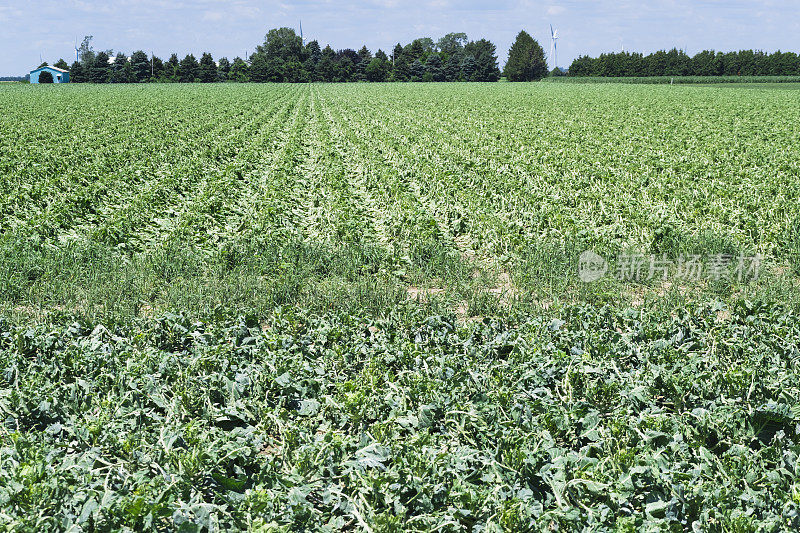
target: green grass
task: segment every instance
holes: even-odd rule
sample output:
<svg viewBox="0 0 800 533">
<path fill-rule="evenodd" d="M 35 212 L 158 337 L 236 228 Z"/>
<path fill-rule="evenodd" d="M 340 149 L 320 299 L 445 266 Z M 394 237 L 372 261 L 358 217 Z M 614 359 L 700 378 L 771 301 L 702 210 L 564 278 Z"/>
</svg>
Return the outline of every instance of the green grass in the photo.
<svg viewBox="0 0 800 533">
<path fill-rule="evenodd" d="M 753 85 L 507 84 L 199 85 L 64 86 L 55 91 L 21 85 L 0 87 L 0 447 L 0 521 L 9 530 L 86 529 L 418 530 L 639 529 L 744 531 L 797 528 L 800 488 L 796 465 L 800 403 L 797 371 L 800 253 L 800 93 Z M 610 260 L 612 271 L 622 253 L 678 259 L 695 255 L 764 256 L 760 279 L 660 279 L 579 281 L 578 258 L 587 249 Z"/>
</svg>

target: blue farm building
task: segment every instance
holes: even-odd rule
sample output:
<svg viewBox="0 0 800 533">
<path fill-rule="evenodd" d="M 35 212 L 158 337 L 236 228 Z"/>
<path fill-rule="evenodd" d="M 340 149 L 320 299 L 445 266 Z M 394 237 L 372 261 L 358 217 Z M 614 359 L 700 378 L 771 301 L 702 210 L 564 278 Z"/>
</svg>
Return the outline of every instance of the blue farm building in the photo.
<svg viewBox="0 0 800 533">
<path fill-rule="evenodd" d="M 30 72 L 30 83 L 33 84 L 39 83 L 39 75 L 44 71 L 48 71 L 52 74 L 54 83 L 69 83 L 69 71 L 50 66 L 46 66 L 37 69 Z"/>
</svg>

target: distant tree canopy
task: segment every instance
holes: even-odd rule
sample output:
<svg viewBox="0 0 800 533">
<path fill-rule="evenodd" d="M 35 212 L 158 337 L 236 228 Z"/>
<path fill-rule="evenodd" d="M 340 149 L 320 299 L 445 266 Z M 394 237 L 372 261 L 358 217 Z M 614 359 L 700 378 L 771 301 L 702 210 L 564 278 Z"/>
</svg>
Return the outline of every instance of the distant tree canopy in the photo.
<svg viewBox="0 0 800 533">
<path fill-rule="evenodd" d="M 135 52 L 128 58 L 123 54 L 110 51 L 96 52 L 91 47 L 92 36 L 85 37 L 78 50 L 79 59 L 69 67 L 72 82 L 116 83 L 127 82 L 218 82 L 222 81 L 243 82 L 373 82 L 406 81 L 422 82 L 433 81 L 497 81 L 500 76 L 495 45 L 486 39 L 470 41 L 465 33 L 449 33 L 436 41 L 429 37 L 421 37 L 405 45 L 397 44 L 390 55 L 379 49 L 374 54 L 365 46 L 355 49 L 335 50 L 329 46 L 322 48 L 315 39 L 305 44 L 292 28 L 283 27 L 269 30 L 263 41 L 248 58 L 235 58 L 232 62 L 223 57 L 216 63 L 210 53 L 202 53 L 199 62 L 193 54 L 187 54 L 181 61 L 175 53 L 166 62 L 141 50 Z"/>
<path fill-rule="evenodd" d="M 429 37 L 420 37 L 405 45 L 397 43 L 389 54 L 379 49 L 373 54 L 366 46 L 336 50 L 329 45 L 322 48 L 316 39 L 305 44 L 293 28 L 283 27 L 269 30 L 261 43 L 248 58 L 237 57 L 230 61 L 224 57 L 215 62 L 210 53 L 202 53 L 199 61 L 190 52 L 181 61 L 175 53 L 166 61 L 140 50 L 128 57 L 110 50 L 94 52 L 91 35 L 85 37 L 78 48 L 78 60 L 70 66 L 61 58 L 54 66 L 70 71 L 70 81 L 75 83 L 210 82 L 444 82 L 471 81 L 494 82 L 500 78 L 496 46 L 488 39 L 470 40 L 465 33 L 449 33 L 436 40 Z M 792 52 L 767 53 L 750 50 L 723 53 L 707 50 L 690 57 L 683 51 L 673 49 L 647 54 L 626 52 L 602 54 L 598 57 L 581 56 L 573 61 L 567 75 L 607 77 L 638 76 L 767 76 L 800 75 L 800 57 Z M 525 31 L 520 31 L 509 52 L 503 75 L 510 81 L 536 81 L 548 75 L 544 51 L 541 45 Z M 553 70 L 549 76 L 565 75 L 561 70 Z"/>
<path fill-rule="evenodd" d="M 647 55 L 631 52 L 605 53 L 596 58 L 582 56 L 574 60 L 569 69 L 569 76 L 624 77 L 665 76 L 769 76 L 800 75 L 800 59 L 796 53 L 779 51 L 769 54 L 760 51 L 746 50 L 722 53 L 711 50 L 706 50 L 690 57 L 683 51 L 674 48 L 668 51 L 661 50 Z"/>
<path fill-rule="evenodd" d="M 546 76 L 548 71 L 543 49 L 527 32 L 521 31 L 518 35 L 509 52 L 508 60 L 505 66 L 504 73 L 508 80 L 513 82 L 522 81 L 534 81 L 539 80 Z"/>
</svg>

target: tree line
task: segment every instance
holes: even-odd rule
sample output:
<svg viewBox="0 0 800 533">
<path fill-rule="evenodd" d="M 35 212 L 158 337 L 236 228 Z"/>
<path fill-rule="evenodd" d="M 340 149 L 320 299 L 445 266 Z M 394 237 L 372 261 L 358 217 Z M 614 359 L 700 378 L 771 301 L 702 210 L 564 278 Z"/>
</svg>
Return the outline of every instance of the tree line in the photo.
<svg viewBox="0 0 800 533">
<path fill-rule="evenodd" d="M 689 57 L 684 51 L 673 48 L 668 51 L 661 50 L 647 55 L 634 52 L 605 53 L 595 58 L 584 56 L 579 57 L 573 61 L 569 69 L 569 76 L 618 77 L 670 76 L 777 76 L 800 75 L 800 58 L 797 53 L 779 51 L 769 54 L 761 51 L 747 50 L 724 52 L 706 50 Z"/>
<path fill-rule="evenodd" d="M 225 56 L 216 61 L 210 53 L 203 53 L 199 60 L 191 53 L 180 59 L 174 53 L 165 61 L 140 49 L 129 56 L 109 50 L 96 52 L 91 46 L 92 36 L 87 36 L 79 47 L 77 60 L 70 66 L 62 59 L 53 66 L 69 70 L 71 82 L 114 83 L 161 82 L 307 82 L 408 81 L 413 82 L 498 81 L 501 75 L 495 45 L 486 39 L 470 40 L 465 33 L 450 33 L 435 41 L 430 38 L 418 38 L 404 46 L 398 43 L 389 55 L 380 49 L 373 54 L 365 45 L 357 51 L 350 49 L 335 50 L 329 45 L 322 49 L 316 39 L 305 44 L 292 28 L 279 28 L 268 31 L 263 43 L 247 58 L 235 57 L 232 62 Z"/>
</svg>

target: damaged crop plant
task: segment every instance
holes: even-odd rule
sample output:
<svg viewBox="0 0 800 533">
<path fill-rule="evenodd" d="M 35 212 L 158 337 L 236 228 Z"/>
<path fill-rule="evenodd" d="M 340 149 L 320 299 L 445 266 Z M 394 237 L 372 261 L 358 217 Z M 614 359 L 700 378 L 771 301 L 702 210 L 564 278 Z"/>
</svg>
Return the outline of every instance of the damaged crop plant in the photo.
<svg viewBox="0 0 800 533">
<path fill-rule="evenodd" d="M 561 84 L 364 85 L 66 86 L 53 93 L 26 86 L 0 87 L 0 453 L 0 524 L 7 530 L 501 531 L 640 530 L 780 531 L 800 528 L 800 309 L 796 292 L 800 250 L 800 144 L 794 126 L 800 119 L 800 91 L 769 88 Z M 586 249 L 606 259 L 632 253 L 662 257 L 760 255 L 764 261 L 758 279 L 616 279 L 613 270 L 591 284 L 580 281 L 576 260 Z"/>
</svg>

